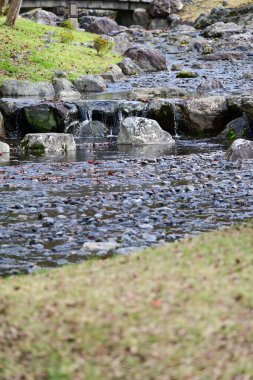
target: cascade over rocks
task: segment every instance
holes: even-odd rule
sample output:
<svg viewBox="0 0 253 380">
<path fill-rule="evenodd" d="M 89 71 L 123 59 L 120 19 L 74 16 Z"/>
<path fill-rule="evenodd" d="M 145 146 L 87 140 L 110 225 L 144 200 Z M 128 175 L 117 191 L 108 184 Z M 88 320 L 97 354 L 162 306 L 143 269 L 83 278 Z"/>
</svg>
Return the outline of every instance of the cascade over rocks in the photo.
<svg viewBox="0 0 253 380">
<path fill-rule="evenodd" d="M 228 150 L 226 154 L 226 159 L 236 161 L 234 160 L 253 159 L 253 141 L 249 141 L 244 139 L 236 139 L 232 144 Z"/>
<path fill-rule="evenodd" d="M 0 141 L 0 153 L 10 153 L 10 147 L 9 145 L 5 143 Z"/>
<path fill-rule="evenodd" d="M 117 140 L 117 144 L 128 145 L 133 145 L 156 144 L 167 144 L 173 146 L 174 144 L 174 140 L 168 132 L 162 130 L 158 123 L 154 120 L 149 119 L 141 117 L 129 117 L 124 119 L 121 125 L 119 134 Z"/>
<path fill-rule="evenodd" d="M 34 82 L 18 80 L 4 80 L 0 87 L 0 95 L 3 97 L 37 97 L 49 99 L 53 99 L 55 94 L 54 88 L 52 84 L 48 82 Z"/>
<path fill-rule="evenodd" d="M 126 52 L 125 50 L 124 56 L 130 58 L 142 69 L 147 72 L 167 70 L 166 58 L 163 54 L 158 51 L 136 46 L 137 47 L 129 48 Z"/>
<path fill-rule="evenodd" d="M 72 151 L 76 151 L 76 146 L 74 138 L 71 134 L 61 133 L 37 133 L 35 134 L 27 134 L 21 142 L 21 147 L 26 151 L 44 151 L 59 152 L 63 151 L 65 152 Z"/>
</svg>

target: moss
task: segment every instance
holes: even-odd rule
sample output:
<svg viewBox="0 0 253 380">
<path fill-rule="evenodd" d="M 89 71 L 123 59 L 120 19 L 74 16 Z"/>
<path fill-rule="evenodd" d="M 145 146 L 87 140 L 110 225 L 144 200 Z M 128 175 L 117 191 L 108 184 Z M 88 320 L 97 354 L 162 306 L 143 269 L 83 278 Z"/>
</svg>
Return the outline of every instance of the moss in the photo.
<svg viewBox="0 0 253 380">
<path fill-rule="evenodd" d="M 198 77 L 198 74 L 195 72 L 186 71 L 182 71 L 178 73 L 177 72 L 176 78 L 194 78 Z"/>
</svg>

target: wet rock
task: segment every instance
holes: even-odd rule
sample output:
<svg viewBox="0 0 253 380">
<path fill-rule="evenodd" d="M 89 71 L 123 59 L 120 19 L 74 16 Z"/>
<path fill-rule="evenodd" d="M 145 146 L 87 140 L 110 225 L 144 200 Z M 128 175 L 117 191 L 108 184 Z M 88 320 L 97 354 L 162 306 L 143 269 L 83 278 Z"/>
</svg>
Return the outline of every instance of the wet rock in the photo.
<svg viewBox="0 0 253 380">
<path fill-rule="evenodd" d="M 33 82 L 17 80 L 4 80 L 0 88 L 0 94 L 3 97 L 37 97 L 49 99 L 53 99 L 55 94 L 54 89 L 52 84 L 47 82 L 36 82 L 38 83 Z"/>
<path fill-rule="evenodd" d="M 119 31 L 120 29 L 119 25 L 113 20 L 107 17 L 100 17 L 92 22 L 86 27 L 86 31 L 89 32 L 99 34 L 105 34 L 107 35 L 115 31 Z"/>
<path fill-rule="evenodd" d="M 189 51 L 196 51 L 202 54 L 208 54 L 212 53 L 213 49 L 212 45 L 212 41 L 202 37 L 192 38 L 189 44 Z"/>
<path fill-rule="evenodd" d="M 215 79 L 207 80 L 207 78 L 203 78 L 205 79 L 202 79 L 199 85 L 197 86 L 196 91 L 203 94 L 206 93 L 210 93 L 210 91 L 219 90 L 223 89 L 224 88 L 222 82 L 219 80 Z"/>
<path fill-rule="evenodd" d="M 74 84 L 77 90 L 82 93 L 87 92 L 101 92 L 105 91 L 106 87 L 106 84 L 103 78 L 99 75 L 85 75 L 78 78 L 74 81 Z"/>
<path fill-rule="evenodd" d="M 0 111 L 0 138 L 4 138 L 4 140 L 7 136 L 7 135 L 4 125 L 4 120 L 2 115 Z"/>
<path fill-rule="evenodd" d="M 163 87 L 145 88 L 133 90 L 128 93 L 128 97 L 133 100 L 138 100 L 149 101 L 150 99 L 157 98 L 168 98 L 185 97 L 188 93 L 183 89 L 176 87 L 167 87 L 165 86 Z"/>
<path fill-rule="evenodd" d="M 117 54 L 122 54 L 128 49 L 133 46 L 134 40 L 134 36 L 132 32 L 128 30 L 129 31 L 121 31 L 117 33 L 114 33 L 112 39 L 113 37 L 114 48 L 113 48 L 115 52 L 119 53 Z"/>
<path fill-rule="evenodd" d="M 169 14 L 178 12 L 183 8 L 183 4 L 182 1 L 178 0 L 153 0 L 150 6 L 149 10 L 149 14 L 153 17 L 162 18 L 166 18 Z"/>
<path fill-rule="evenodd" d="M 43 10 L 40 8 L 36 9 L 34 9 L 28 12 L 21 14 L 21 17 L 26 18 L 38 23 L 48 25 L 55 26 L 59 25 L 62 21 L 62 19 L 54 14 L 54 13 Z"/>
<path fill-rule="evenodd" d="M 242 139 L 236 139 L 232 144 L 228 150 L 226 154 L 226 159 L 229 160 L 236 160 L 253 159 L 253 141 L 250 141 Z"/>
<path fill-rule="evenodd" d="M 237 139 L 243 139 L 241 138 L 247 139 L 251 139 L 253 135 L 253 132 L 250 126 L 249 120 L 247 118 L 243 117 L 239 117 L 238 119 L 232 120 L 218 136 L 219 138 L 223 139 L 228 142 L 232 142 Z"/>
<path fill-rule="evenodd" d="M 228 98 L 228 105 L 231 110 L 231 111 L 239 113 L 241 113 L 241 115 L 244 111 L 245 113 L 251 122 L 253 122 L 253 96 L 251 95 L 245 94 L 247 95 L 232 96 Z"/>
<path fill-rule="evenodd" d="M 128 145 L 158 144 L 167 144 L 172 146 L 174 145 L 174 141 L 169 133 L 162 130 L 158 123 L 154 120 L 138 117 L 128 117 L 122 122 L 117 140 L 117 144 Z"/>
<path fill-rule="evenodd" d="M 167 70 L 166 58 L 163 54 L 158 51 L 152 50 L 149 49 L 136 46 L 127 50 L 124 54 L 124 56 L 130 58 L 140 67 L 145 71 L 154 71 Z"/>
<path fill-rule="evenodd" d="M 138 65 L 133 62 L 131 58 L 124 58 L 118 65 L 121 69 L 123 73 L 123 74 L 128 75 L 136 75 L 141 73 L 142 71 L 142 70 Z"/>
<path fill-rule="evenodd" d="M 167 19 L 167 22 L 170 27 L 172 27 L 180 23 L 180 19 L 181 20 L 179 15 L 173 13 L 169 15 L 168 15 L 166 19 Z"/>
<path fill-rule="evenodd" d="M 167 131 L 172 134 L 176 133 L 179 126 L 178 124 L 180 117 L 180 109 L 178 105 L 174 103 L 167 99 L 161 100 L 162 99 L 158 99 L 150 102 L 147 111 L 147 117 L 148 117 L 157 121 L 159 125 L 163 128 L 163 130 Z"/>
<path fill-rule="evenodd" d="M 55 99 L 58 100 L 65 100 L 69 101 L 74 100 L 78 100 L 81 98 L 81 94 L 77 91 L 73 84 L 69 81 L 66 79 L 56 78 L 53 80 L 53 84 L 55 92 Z"/>
<path fill-rule="evenodd" d="M 203 32 L 204 37 L 217 38 L 223 37 L 223 36 L 242 32 L 242 27 L 234 23 L 230 22 L 231 23 L 218 22 L 214 24 L 205 28 Z"/>
<path fill-rule="evenodd" d="M 205 56 L 203 56 L 199 58 L 206 61 L 215 61 L 213 62 L 220 61 L 226 61 L 245 60 L 246 58 L 246 54 L 241 52 L 233 51 L 227 51 L 223 52 L 219 52 L 203 55 Z"/>
<path fill-rule="evenodd" d="M 185 117 L 185 127 L 188 132 L 194 133 L 203 133 L 214 134 L 220 131 L 227 124 L 228 120 L 228 107 L 227 102 L 225 97 L 221 96 L 210 96 L 205 98 L 193 99 L 185 101 L 180 107 Z"/>
<path fill-rule="evenodd" d="M 91 16 L 85 15 L 87 16 L 83 16 L 79 18 L 79 24 L 81 29 L 85 29 L 86 30 L 91 23 L 97 20 L 98 17 L 96 16 Z"/>
<path fill-rule="evenodd" d="M 46 151 L 54 152 L 58 152 L 65 151 L 63 152 L 72 151 L 76 151 L 76 146 L 73 135 L 62 133 L 37 133 L 35 134 L 27 134 L 21 142 L 21 146 L 23 150 L 28 151 L 35 151 L 48 152 Z"/>
<path fill-rule="evenodd" d="M 9 145 L 5 143 L 0 141 L 0 153 L 9 153 L 10 151 L 10 147 Z"/>
<path fill-rule="evenodd" d="M 115 249 L 121 246 L 119 244 L 113 240 L 109 241 L 111 240 L 107 241 L 97 242 L 92 241 L 86 242 L 83 245 L 82 249 L 80 250 L 80 254 L 83 255 L 87 255 L 87 256 L 91 255 L 106 256 L 106 255 L 115 253 Z"/>
<path fill-rule="evenodd" d="M 147 29 L 149 21 L 149 17 L 146 9 L 142 8 L 135 8 L 133 14 L 133 20 L 135 25 L 139 25 L 146 29 Z"/>
<path fill-rule="evenodd" d="M 105 136 L 106 127 L 105 124 L 99 121 L 90 121 L 86 120 L 88 121 L 84 121 L 78 125 L 78 126 L 75 130 L 74 134 L 76 137 L 83 138 L 93 138 L 91 139 L 98 138 L 104 138 Z"/>
<path fill-rule="evenodd" d="M 180 72 L 176 74 L 176 78 L 196 78 L 198 77 L 198 73 L 189 71 L 180 71 Z"/>
</svg>

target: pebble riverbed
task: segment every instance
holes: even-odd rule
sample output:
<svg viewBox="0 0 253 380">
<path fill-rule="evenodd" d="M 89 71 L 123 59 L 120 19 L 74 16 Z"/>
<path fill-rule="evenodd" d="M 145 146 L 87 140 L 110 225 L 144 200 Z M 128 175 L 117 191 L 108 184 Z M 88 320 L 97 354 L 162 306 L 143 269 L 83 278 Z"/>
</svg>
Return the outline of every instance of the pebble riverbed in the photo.
<svg viewBox="0 0 253 380">
<path fill-rule="evenodd" d="M 29 273 L 41 268 L 50 268 L 70 263 L 80 262 L 93 255 L 105 257 L 114 254 L 127 254 L 132 251 L 166 242 L 170 242 L 205 231 L 230 225 L 253 217 L 253 181 L 252 160 L 233 162 L 225 160 L 223 150 L 212 150 L 200 153 L 163 155 L 163 150 L 158 154 L 138 156 L 117 155 L 112 153 L 105 159 L 98 159 L 99 155 L 79 161 L 59 162 L 40 160 L 18 162 L 9 166 L 2 162 L 0 168 L 0 275 Z"/>
</svg>

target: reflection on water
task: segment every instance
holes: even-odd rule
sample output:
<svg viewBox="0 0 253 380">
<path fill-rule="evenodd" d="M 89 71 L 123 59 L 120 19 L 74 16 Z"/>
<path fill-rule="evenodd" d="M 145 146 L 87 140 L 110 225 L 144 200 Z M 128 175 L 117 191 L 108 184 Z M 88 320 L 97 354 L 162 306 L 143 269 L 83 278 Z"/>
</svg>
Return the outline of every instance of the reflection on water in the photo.
<svg viewBox="0 0 253 380">
<path fill-rule="evenodd" d="M 0 165 L 15 165 L 20 163 L 31 162 L 45 163 L 56 162 L 80 162 L 90 160 L 113 160 L 133 158 L 158 158 L 163 156 L 180 155 L 186 155 L 211 152 L 224 149 L 225 146 L 211 139 L 203 139 L 199 140 L 193 139 L 182 139 L 177 139 L 174 147 L 167 146 L 163 144 L 161 145 L 156 144 L 152 145 L 137 146 L 123 145 L 117 145 L 101 143 L 95 144 L 79 144 L 76 152 L 55 152 L 38 155 L 20 153 L 14 152 L 10 156 L 4 155 L 0 157 Z"/>
</svg>

